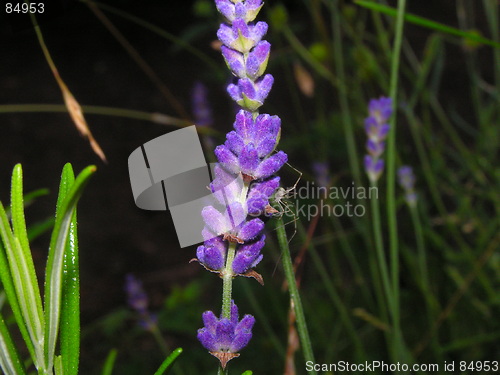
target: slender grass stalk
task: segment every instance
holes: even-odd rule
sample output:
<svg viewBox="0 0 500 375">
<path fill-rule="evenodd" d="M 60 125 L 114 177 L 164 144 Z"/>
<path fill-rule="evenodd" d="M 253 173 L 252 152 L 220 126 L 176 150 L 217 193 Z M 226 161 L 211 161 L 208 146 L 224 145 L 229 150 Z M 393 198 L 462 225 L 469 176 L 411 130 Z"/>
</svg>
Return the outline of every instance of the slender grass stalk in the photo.
<svg viewBox="0 0 500 375">
<path fill-rule="evenodd" d="M 157 124 L 169 126 L 183 127 L 192 125 L 192 122 L 160 113 L 153 113 L 114 107 L 94 106 L 82 106 L 82 109 L 85 113 L 90 114 L 129 118 L 138 120 L 149 121 Z M 67 113 L 67 106 L 60 104 L 5 104 L 0 106 L 0 114 L 7 113 Z M 207 127 L 200 127 L 197 129 L 200 133 L 207 134 L 215 134 L 216 132 Z"/>
<path fill-rule="evenodd" d="M 296 317 L 297 328 L 301 344 L 303 354 L 306 362 L 310 361 L 315 364 L 313 351 L 304 313 L 300 296 L 297 286 L 293 269 L 293 265 L 290 253 L 286 232 L 282 218 L 279 218 L 276 224 L 277 226 L 277 232 L 278 242 L 281 250 L 283 267 L 289 290 L 291 300 L 293 301 Z M 314 370 L 310 374 L 317 374 Z"/>
<path fill-rule="evenodd" d="M 394 303 L 390 280 L 389 271 L 387 264 L 386 255 L 382 233 L 382 227 L 380 211 L 380 204 L 378 199 L 370 199 L 373 231 L 378 267 L 379 271 L 386 303 L 383 301 L 379 301 L 379 305 L 385 313 L 393 318 L 393 307 Z M 370 187 L 377 189 L 378 187 L 375 181 Z M 381 307 L 383 306 L 387 307 L 384 309 Z"/>
<path fill-rule="evenodd" d="M 361 173 L 356 146 L 354 132 L 354 128 L 349 106 L 348 101 L 346 78 L 343 58 L 341 29 L 339 1 L 335 0 L 331 7 L 332 21 L 332 25 L 334 32 L 334 37 L 333 44 L 335 64 L 336 66 L 338 78 L 341 83 L 338 87 L 339 93 L 339 99 L 342 121 L 347 147 L 350 170 L 352 171 L 356 185 L 361 187 Z"/>
<path fill-rule="evenodd" d="M 396 110 L 394 110 L 394 114 L 391 118 L 390 129 L 387 142 L 387 211 L 389 231 L 389 238 L 391 265 L 392 289 L 392 297 L 393 299 L 391 308 L 393 321 L 393 353 L 398 361 L 401 357 L 401 352 L 403 344 L 400 323 L 399 280 L 399 257 L 398 240 L 397 215 L 395 191 L 396 177 Z M 406 0 L 398 0 L 398 11 L 396 21 L 395 36 L 392 54 L 390 86 L 389 95 L 392 98 L 394 109 L 397 109 L 398 85 L 399 70 L 403 35 Z"/>
<path fill-rule="evenodd" d="M 329 295 L 339 314 L 340 318 L 348 333 L 351 340 L 354 345 L 355 351 L 359 361 L 362 361 L 366 356 L 360 339 L 356 332 L 351 316 L 335 287 L 328 274 L 328 272 L 323 262 L 319 256 L 314 245 L 309 241 L 308 246 L 309 252 L 317 271 Z M 298 228 L 302 236 L 305 237 L 305 232 L 301 223 L 299 222 Z"/>
</svg>

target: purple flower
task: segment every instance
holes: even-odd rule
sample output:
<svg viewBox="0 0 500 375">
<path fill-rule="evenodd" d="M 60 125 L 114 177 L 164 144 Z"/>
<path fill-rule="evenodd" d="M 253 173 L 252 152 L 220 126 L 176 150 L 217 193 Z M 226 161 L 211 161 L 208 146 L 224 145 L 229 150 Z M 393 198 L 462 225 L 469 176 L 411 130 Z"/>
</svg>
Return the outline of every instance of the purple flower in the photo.
<svg viewBox="0 0 500 375">
<path fill-rule="evenodd" d="M 231 310 L 230 319 L 221 317 L 218 319 L 212 311 L 207 311 L 202 314 L 204 327 L 198 330 L 198 339 L 205 348 L 213 355 L 219 359 L 224 369 L 229 360 L 239 355 L 238 352 L 246 346 L 252 337 L 251 331 L 255 321 L 253 315 L 245 315 L 240 321 L 239 319 L 237 306 L 231 300 Z"/>
<path fill-rule="evenodd" d="M 313 162 L 312 167 L 314 174 L 315 179 L 317 184 L 321 187 L 328 187 L 330 182 L 329 183 L 330 178 L 329 167 L 327 162 L 323 162 L 315 161 L 317 162 Z"/>
<path fill-rule="evenodd" d="M 207 269 L 211 271 L 221 271 L 225 264 L 226 255 L 227 251 L 227 242 L 223 241 L 221 237 L 215 237 L 208 240 L 202 245 L 197 248 L 197 258 L 200 263 Z"/>
<path fill-rule="evenodd" d="M 410 166 L 401 166 L 398 171 L 398 181 L 400 185 L 405 191 L 405 201 L 411 206 L 416 205 L 417 195 L 414 190 L 415 180 L 415 176 L 413 170 Z"/>
<path fill-rule="evenodd" d="M 383 160 L 379 159 L 385 150 L 385 140 L 388 134 L 390 127 L 388 123 L 389 119 L 392 114 L 392 98 L 381 97 L 378 99 L 371 99 L 368 106 L 369 116 L 365 120 L 365 128 L 368 138 L 366 145 L 368 153 L 365 157 L 364 163 L 366 171 L 371 182 L 374 183 L 379 179 L 384 167 L 384 164 Z"/>
<path fill-rule="evenodd" d="M 239 79 L 237 84 L 228 84 L 227 90 L 232 99 L 237 102 L 238 105 L 247 110 L 253 112 L 263 105 L 264 100 L 266 99 L 271 89 L 274 82 L 274 78 L 271 74 L 267 74 L 264 76 L 255 81 L 255 82 L 248 78 Z"/>
<path fill-rule="evenodd" d="M 266 41 L 260 41 L 248 55 L 245 63 L 245 58 L 242 53 L 222 45 L 221 50 L 227 65 L 234 75 L 240 78 L 248 78 L 255 80 L 261 76 L 262 76 L 267 66 L 270 52 L 270 44 Z"/>
<path fill-rule="evenodd" d="M 192 110 L 194 118 L 196 125 L 201 126 L 212 126 L 213 122 L 212 110 L 208 102 L 208 95 L 206 86 L 200 82 L 196 82 L 192 90 Z"/>
<path fill-rule="evenodd" d="M 138 313 L 139 317 L 139 325 L 147 330 L 152 330 L 157 322 L 156 316 L 152 315 L 148 310 L 148 298 L 142 286 L 142 282 L 135 277 L 131 274 L 127 274 L 125 282 L 125 290 L 127 295 L 127 299 L 128 305 Z"/>
<path fill-rule="evenodd" d="M 262 0 L 248 0 L 244 2 L 236 2 L 236 4 L 229 0 L 215 0 L 217 8 L 222 15 L 231 23 L 237 18 L 242 18 L 246 23 L 250 22 L 254 20 L 259 12 L 262 6 Z"/>
<path fill-rule="evenodd" d="M 244 274 L 250 269 L 254 267 L 262 260 L 263 256 L 260 252 L 265 244 L 265 235 L 262 235 L 257 241 L 250 243 L 246 243 L 239 247 L 234 259 L 232 266 L 234 274 Z"/>
<path fill-rule="evenodd" d="M 253 239 L 258 236 L 263 229 L 264 223 L 258 218 L 247 221 L 245 221 L 247 214 L 243 206 L 238 202 L 232 202 L 227 208 L 224 214 L 223 214 L 213 207 L 209 205 L 202 210 L 202 216 L 209 232 L 213 233 L 213 237 L 221 236 L 222 234 L 224 240 L 241 244 L 245 242 Z"/>
<path fill-rule="evenodd" d="M 384 168 L 384 161 L 381 159 L 377 159 L 370 155 L 365 155 L 364 162 L 365 169 L 370 180 L 370 181 L 374 182 L 378 180 Z"/>
<path fill-rule="evenodd" d="M 233 21 L 232 26 L 225 24 L 221 24 L 217 33 L 218 39 L 226 46 L 236 51 L 243 53 L 248 53 L 262 38 L 267 32 L 268 26 L 266 22 L 258 22 L 255 24 L 247 24 L 244 19 L 238 18 Z"/>
</svg>

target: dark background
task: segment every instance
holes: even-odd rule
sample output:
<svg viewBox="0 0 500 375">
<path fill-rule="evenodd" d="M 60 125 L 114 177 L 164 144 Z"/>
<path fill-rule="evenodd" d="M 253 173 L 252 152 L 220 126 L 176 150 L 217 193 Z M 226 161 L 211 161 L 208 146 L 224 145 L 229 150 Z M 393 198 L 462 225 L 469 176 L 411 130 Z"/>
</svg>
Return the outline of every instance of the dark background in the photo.
<svg viewBox="0 0 500 375">
<path fill-rule="evenodd" d="M 28 226 L 53 215 L 60 173 L 65 162 L 71 162 L 76 172 L 91 164 L 97 164 L 98 170 L 85 192 L 78 207 L 81 264 L 82 320 L 85 326 L 125 303 L 123 288 L 124 275 L 132 271 L 144 281 L 154 307 L 159 306 L 173 285 L 184 285 L 203 272 L 198 265 L 187 263 L 195 255 L 195 247 L 180 250 L 169 214 L 164 212 L 145 212 L 135 206 L 129 184 L 127 158 L 132 151 L 144 143 L 175 128 L 128 118 L 86 114 L 86 118 L 94 135 L 106 154 L 109 163 L 103 163 L 92 151 L 87 141 L 80 136 L 67 113 L 0 113 L 0 199 L 6 203 L 9 199 L 10 174 L 15 163 L 23 164 L 26 193 L 42 187 L 50 189 L 50 195 L 38 199 L 27 211 Z M 115 107 L 161 113 L 181 117 L 85 4 L 74 2 L 45 1 L 50 11 L 40 22 L 45 41 L 62 78 L 80 104 Z M 190 54 L 164 39 L 127 20 L 105 12 L 116 27 L 152 68 L 188 113 L 190 113 L 190 91 L 195 81 L 200 80 L 208 85 L 215 116 L 215 128 L 225 133 L 231 127 L 233 108 L 224 90 L 225 80 Z M 0 47 L 0 104 L 62 104 L 62 94 L 45 60 L 34 32 L 25 19 L 2 16 Z M 211 47 L 218 23 L 217 15 L 213 12 L 213 17 L 196 15 L 191 1 L 103 1 L 144 19 L 176 36 L 192 37 L 189 41 L 220 64 L 222 76 L 225 68 L 220 54 Z M 446 0 L 429 2 L 410 2 L 410 11 L 457 27 L 454 2 Z M 295 119 L 287 118 L 285 85 L 277 82 L 269 99 L 269 107 L 292 125 Z M 465 85 L 460 72 L 463 68 L 462 61 L 455 61 L 446 73 L 445 94 Z M 32 248 L 39 275 L 43 274 L 49 239 L 47 234 L 34 241 Z M 423 46 L 429 32 L 410 25 L 407 29 L 417 53 Z M 304 13 L 302 1 L 284 1 L 292 20 L 300 20 Z M 300 152 L 290 156 L 295 165 L 301 165 Z M 460 53 L 459 48 L 451 48 L 449 62 Z M 270 63 L 270 72 L 279 76 L 280 72 Z M 302 35 L 305 43 L 310 37 L 305 29 Z M 467 102 L 467 97 L 462 95 L 454 100 Z"/>
</svg>

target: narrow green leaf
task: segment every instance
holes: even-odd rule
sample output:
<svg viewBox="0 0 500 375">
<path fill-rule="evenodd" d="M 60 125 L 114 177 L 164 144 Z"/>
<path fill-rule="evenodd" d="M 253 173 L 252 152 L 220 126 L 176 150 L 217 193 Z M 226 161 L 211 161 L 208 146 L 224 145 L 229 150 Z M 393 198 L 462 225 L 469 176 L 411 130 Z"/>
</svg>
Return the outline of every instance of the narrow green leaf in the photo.
<svg viewBox="0 0 500 375">
<path fill-rule="evenodd" d="M 182 352 L 183 350 L 182 348 L 178 348 L 174 350 L 170 353 L 170 354 L 163 362 L 159 368 L 155 373 L 154 375 L 161 375 L 167 372 L 174 363 L 175 361 L 179 356 Z"/>
<path fill-rule="evenodd" d="M 103 369 L 101 373 L 101 375 L 111 375 L 113 370 L 118 351 L 116 349 L 112 349 L 109 353 L 104 364 Z"/>
<path fill-rule="evenodd" d="M 76 212 L 75 207 L 69 230 L 68 240 L 64 254 L 63 269 L 63 286 L 61 300 L 61 317 L 60 346 L 64 375 L 78 375 L 80 343 L 80 294 L 79 261 Z M 74 175 L 71 167 L 68 163 L 63 170 L 59 195 L 62 200 L 67 194 L 69 189 L 74 183 Z M 63 203 L 61 201 L 57 208 L 59 209 Z"/>
<path fill-rule="evenodd" d="M 31 313 L 34 325 L 33 329 L 36 334 L 35 338 L 37 342 L 41 342 L 43 335 L 43 314 L 42 301 L 30 248 L 27 233 L 24 212 L 23 185 L 23 176 L 21 164 L 17 164 L 14 168 L 12 175 L 11 190 L 11 213 L 12 227 L 14 236 L 19 242 L 21 250 L 17 257 L 23 270 L 22 278 L 25 285 L 24 292 L 29 299 L 28 309 L 33 310 Z"/>
<path fill-rule="evenodd" d="M 64 375 L 65 373 L 63 367 L 63 363 L 62 356 L 56 356 L 54 362 L 54 369 L 55 375 Z"/>
<path fill-rule="evenodd" d="M 487 38 L 481 36 L 474 32 L 468 32 L 433 21 L 428 19 L 407 13 L 403 16 L 406 22 L 418 25 L 427 28 L 448 34 L 460 37 L 479 43 L 491 46 L 495 48 L 500 48 L 500 44 Z M 383 5 L 373 1 L 359 0 L 355 0 L 355 3 L 360 6 L 394 17 L 397 15 L 397 9 Z"/>
<path fill-rule="evenodd" d="M 5 375 L 20 375 L 27 374 L 22 364 L 15 346 L 13 342 L 7 327 L 0 312 L 0 368 Z"/>
<path fill-rule="evenodd" d="M 11 230 L 5 210 L 0 201 L 0 234 L 4 242 L 7 261 L 15 292 L 13 297 L 8 294 L 9 302 L 13 300 L 17 301 L 22 318 L 15 316 L 22 333 L 26 329 L 28 335 L 23 335 L 31 354 L 36 367 L 43 370 L 43 326 L 42 317 L 37 315 L 37 311 L 35 293 L 33 289 L 33 283 L 30 279 L 30 274 L 25 255 L 19 241 L 14 235 Z M 29 257 L 31 260 L 31 253 Z"/>
<path fill-rule="evenodd" d="M 17 298 L 14 283 L 11 274 L 7 254 L 0 240 L 0 280 L 2 284 L 8 301 L 19 329 L 32 358 L 35 358 L 35 353 L 33 345 L 31 342 L 29 334 L 27 330 L 23 315 Z M 9 241 L 4 236 L 2 226 L 2 218 L 0 215 L 0 236 L 5 244 Z M 0 214 L 3 209 L 1 202 L 0 203 Z"/>
<path fill-rule="evenodd" d="M 45 341 L 44 353 L 45 357 L 45 364 L 48 369 L 52 369 L 54 359 L 56 343 L 59 329 L 59 323 L 61 312 L 61 300 L 63 285 L 63 271 L 64 255 L 69 236 L 70 228 L 73 218 L 76 205 L 84 189 L 90 178 L 96 170 L 96 166 L 89 166 L 81 172 L 73 184 L 71 186 L 68 176 L 68 172 L 63 173 L 61 185 L 63 185 L 62 191 L 67 191 L 66 197 L 59 199 L 56 220 L 52 234 L 46 270 L 45 295 L 45 318 L 46 322 L 44 339 Z M 65 168 L 66 172 L 71 167 L 67 165 Z"/>
</svg>

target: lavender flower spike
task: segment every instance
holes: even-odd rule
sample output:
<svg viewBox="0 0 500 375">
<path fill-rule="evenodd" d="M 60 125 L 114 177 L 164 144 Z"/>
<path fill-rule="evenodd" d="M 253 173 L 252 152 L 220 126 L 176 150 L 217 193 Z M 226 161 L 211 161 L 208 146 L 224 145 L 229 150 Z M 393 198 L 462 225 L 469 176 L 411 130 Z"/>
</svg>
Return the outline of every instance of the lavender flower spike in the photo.
<svg viewBox="0 0 500 375">
<path fill-rule="evenodd" d="M 385 149 L 385 139 L 390 129 L 388 122 L 390 117 L 392 114 L 392 98 L 381 97 L 378 99 L 371 99 L 368 107 L 369 115 L 365 120 L 365 128 L 368 138 L 366 146 L 368 153 L 365 157 L 364 162 L 365 169 L 372 184 L 377 182 L 384 168 L 384 162 L 380 158 Z"/>
<path fill-rule="evenodd" d="M 229 360 L 239 356 L 238 352 L 246 346 L 252 337 L 252 328 L 256 319 L 251 315 L 246 315 L 239 321 L 238 309 L 233 300 L 231 301 L 231 313 L 229 319 L 221 316 L 218 320 L 212 311 L 206 311 L 203 316 L 204 327 L 198 330 L 198 339 L 207 350 L 213 355 L 218 358 L 221 364 L 224 369 Z"/>
<path fill-rule="evenodd" d="M 417 198 L 417 194 L 414 190 L 415 180 L 415 176 L 413 170 L 410 166 L 401 166 L 398 171 L 398 181 L 400 185 L 405 191 L 405 199 L 408 205 L 412 207 L 416 205 Z"/>
<path fill-rule="evenodd" d="M 156 327 L 157 321 L 156 316 L 149 313 L 148 306 L 148 298 L 143 288 L 141 281 L 136 278 L 131 274 L 126 274 L 125 289 L 127 296 L 127 301 L 130 307 L 138 313 L 139 317 L 139 325 L 145 329 L 151 331 Z"/>
</svg>

